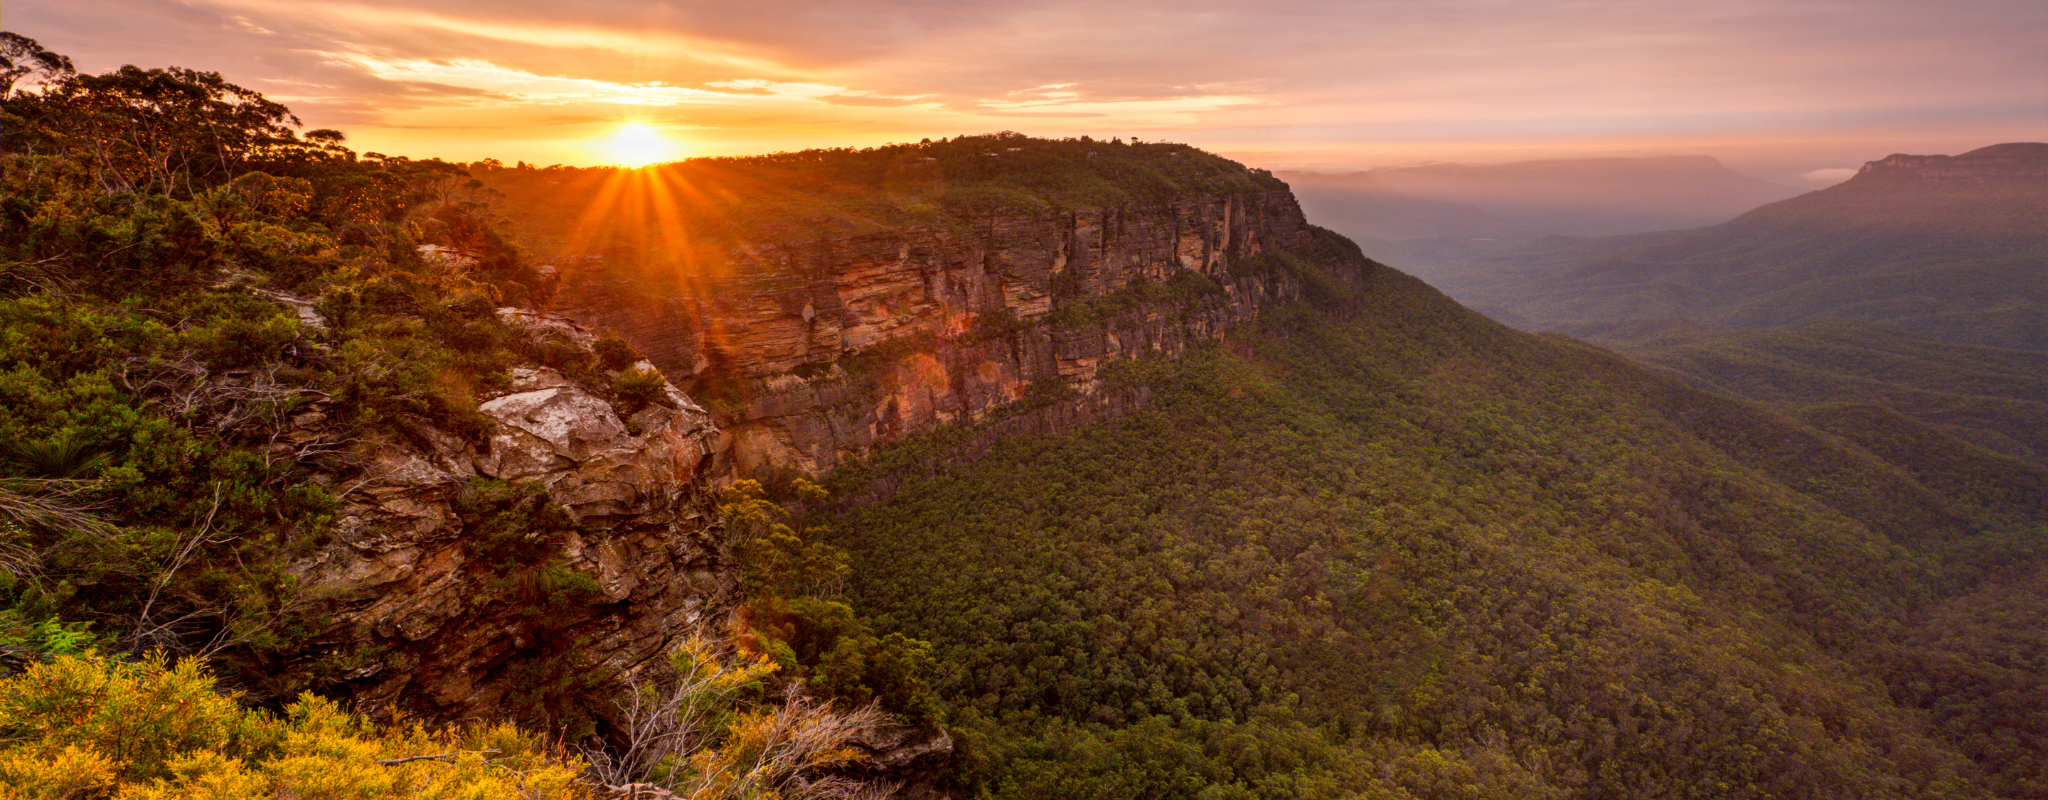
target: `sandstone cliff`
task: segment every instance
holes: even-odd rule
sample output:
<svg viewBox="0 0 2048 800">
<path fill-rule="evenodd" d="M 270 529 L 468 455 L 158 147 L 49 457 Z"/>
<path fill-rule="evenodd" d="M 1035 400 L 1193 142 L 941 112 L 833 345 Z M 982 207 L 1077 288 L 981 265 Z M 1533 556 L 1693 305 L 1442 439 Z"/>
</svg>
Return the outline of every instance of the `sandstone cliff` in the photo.
<svg viewBox="0 0 2048 800">
<path fill-rule="evenodd" d="M 629 413 L 591 387 L 544 366 L 515 367 L 508 392 L 484 400 L 479 410 L 495 423 L 485 442 L 476 445 L 428 427 L 362 447 L 369 459 L 353 486 L 345 486 L 331 539 L 294 568 L 328 628 L 319 638 L 354 654 L 343 673 L 330 676 L 370 707 L 398 707 L 435 719 L 497 714 L 547 715 L 550 690 L 604 685 L 666 651 L 669 644 L 728 601 L 734 580 L 722 557 L 702 476 L 717 436 L 708 414 L 672 386 L 664 385 L 658 401 Z M 563 320 L 505 308 L 499 316 L 530 335 L 551 335 L 588 348 L 596 336 Z M 316 436 L 326 420 L 317 410 L 296 418 L 295 436 Z"/>
<path fill-rule="evenodd" d="M 1273 307 L 1361 277 L 1370 264 L 1341 238 L 1307 224 L 1292 194 L 1265 177 L 1255 190 L 1194 193 L 1091 210 L 982 213 L 882 230 L 751 242 L 721 254 L 729 269 L 662 282 L 592 257 L 562 259 L 555 306 L 547 314 L 503 309 L 499 317 L 530 336 L 593 350 L 598 328 L 618 331 L 667 377 L 656 404 L 624 408 L 597 376 L 573 377 L 534 363 L 513 369 L 511 384 L 477 409 L 492 423 L 480 442 L 421 428 L 360 449 L 372 458 L 342 488 L 333 536 L 294 567 L 326 628 L 317 638 L 342 654 L 322 683 L 348 688 L 357 700 L 437 719 L 509 715 L 553 722 L 610 715 L 603 699 L 692 630 L 722 619 L 736 601 L 736 578 L 713 513 L 710 488 L 731 476 L 785 470 L 817 474 L 884 441 L 959 421 L 993 421 L 963 443 L 971 451 L 1011 433 L 1067 431 L 1126 411 L 1146 399 L 1142 389 L 1110 379 L 1111 364 L 1146 355 L 1173 356 L 1250 324 Z M 920 730 L 868 746 L 893 779 L 927 782 L 950 748 L 942 732 Z M 298 418 L 299 436 L 319 436 L 324 416 L 316 410 Z"/>
<path fill-rule="evenodd" d="M 1279 190 L 1182 196 L 1159 204 L 1041 214 L 995 214 L 871 234 L 736 247 L 726 257 L 735 268 L 723 277 L 680 282 L 690 289 L 663 294 L 595 258 L 566 264 L 555 310 L 593 326 L 617 330 L 715 411 L 723 431 L 718 470 L 744 473 L 783 468 L 816 474 L 885 440 L 952 422 L 979 419 L 1031 397 L 1037 420 L 1055 427 L 1093 420 L 1133 400 L 1104 390 L 1104 365 L 1149 353 L 1176 355 L 1197 342 L 1221 339 L 1274 302 L 1303 295 L 1303 274 L 1285 265 L 1313 260 L 1340 280 L 1365 268 L 1363 257 L 1330 246 L 1332 235 L 1309 226 L 1290 192 Z"/>
<path fill-rule="evenodd" d="M 1917 235 L 1964 236 L 1977 243 L 1997 240 L 2004 248 L 2013 240 L 2037 242 L 2042 238 L 2041 218 L 2048 213 L 2048 143 L 2012 143 L 1987 147 L 1957 155 L 1894 155 L 1866 163 L 1853 178 L 1839 185 L 1752 210 L 1727 225 L 1742 232 L 1790 225 L 1863 226 L 1882 236 L 1884 231 L 1911 230 Z"/>
<path fill-rule="evenodd" d="M 1895 182 L 1933 185 L 1954 184 L 1989 186 L 2006 184 L 2039 185 L 2048 179 L 2048 143 L 2008 143 L 1978 149 L 1954 156 L 1895 154 L 1879 160 L 1867 162 L 1854 179 L 1866 182 Z"/>
</svg>

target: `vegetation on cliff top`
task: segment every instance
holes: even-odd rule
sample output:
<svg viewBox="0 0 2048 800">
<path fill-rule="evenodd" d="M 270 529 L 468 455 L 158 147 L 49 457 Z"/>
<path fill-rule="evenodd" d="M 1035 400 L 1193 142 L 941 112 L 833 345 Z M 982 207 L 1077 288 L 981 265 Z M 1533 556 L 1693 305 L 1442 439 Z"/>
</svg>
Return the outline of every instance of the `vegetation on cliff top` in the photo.
<svg viewBox="0 0 2048 800">
<path fill-rule="evenodd" d="M 309 629 L 286 564 L 322 543 L 330 523 L 334 488 L 309 480 L 313 472 L 350 475 L 357 443 L 433 428 L 476 437 L 484 429 L 475 398 L 507 380 L 506 369 L 528 346 L 495 318 L 494 308 L 535 298 L 539 277 L 489 224 L 473 183 L 452 165 L 352 153 L 333 130 L 301 133 L 287 109 L 209 73 L 127 67 L 102 75 L 77 75 L 62 58 L 8 33 L 9 89 L 0 104 L 0 377 L 0 556 L 0 645 L 50 651 L 76 650 L 87 640 L 134 650 L 156 647 L 219 656 L 235 679 L 272 696 L 288 696 L 319 674 L 319 664 L 278 668 Z M 433 244 L 461 257 L 420 252 Z M 295 420 L 322 421 L 303 431 Z"/>
<path fill-rule="evenodd" d="M 7 90 L 0 98 L 0 496 L 0 665 L 22 672 L 0 680 L 0 798 L 133 796 L 572 797 L 587 794 L 577 778 L 649 780 L 703 797 L 838 797 L 865 785 L 822 773 L 862 757 L 845 742 L 878 722 L 874 707 L 769 700 L 761 678 L 783 667 L 696 643 L 637 680 L 630 697 L 550 696 L 551 685 L 532 685 L 542 730 L 589 724 L 584 705 L 627 700 L 636 738 L 593 746 L 594 771 L 555 743 L 507 726 L 374 725 L 303 689 L 334 689 L 338 673 L 376 655 L 352 642 L 307 644 L 326 623 L 290 567 L 326 544 L 342 480 L 354 480 L 381 442 L 486 433 L 477 398 L 506 386 L 513 363 L 536 362 L 608 387 L 624 405 L 657 401 L 662 378 L 628 368 L 639 358 L 620 340 L 600 339 L 594 351 L 515 332 L 494 310 L 539 299 L 546 285 L 494 226 L 480 185 L 456 166 L 349 152 L 337 131 L 299 132 L 287 109 L 207 72 L 126 68 L 103 75 L 76 75 L 67 60 L 13 34 L 0 34 Z M 535 532 L 569 525 L 537 485 L 475 480 L 455 500 L 469 551 L 505 571 L 503 589 L 534 602 L 534 615 L 599 594 L 591 578 L 553 563 Z M 847 614 L 822 658 L 874 660 L 889 653 Z M 872 697 L 873 669 L 814 670 L 788 665 L 813 676 L 848 675 L 827 688 Z M 687 702 L 691 716 L 662 716 L 668 701 Z"/>
<path fill-rule="evenodd" d="M 1042 214 L 1057 211 L 1162 204 L 1179 197 L 1285 190 L 1285 184 L 1267 174 L 1183 144 L 1034 138 L 1007 132 L 860 149 L 847 148 L 741 157 L 703 158 L 638 169 L 505 166 L 489 161 L 467 165 L 483 184 L 503 194 L 502 207 L 526 244 L 549 253 L 597 254 L 626 263 L 663 258 L 703 272 L 722 268 L 723 250 L 740 244 L 795 243 L 922 225 L 960 226 L 994 213 Z"/>
</svg>

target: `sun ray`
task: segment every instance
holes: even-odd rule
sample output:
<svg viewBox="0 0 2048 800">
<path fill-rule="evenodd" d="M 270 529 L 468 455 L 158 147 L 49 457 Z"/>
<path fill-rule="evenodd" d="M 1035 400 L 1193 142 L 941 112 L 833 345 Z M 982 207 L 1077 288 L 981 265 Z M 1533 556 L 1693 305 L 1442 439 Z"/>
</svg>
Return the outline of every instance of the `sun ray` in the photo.
<svg viewBox="0 0 2048 800">
<path fill-rule="evenodd" d="M 621 199 L 626 193 L 629 170 L 614 170 L 599 186 L 575 224 L 571 226 L 564 253 L 575 255 L 594 255 L 593 249 L 602 252 L 604 244 L 617 235 L 618 226 L 613 223 L 614 215 L 621 205 Z"/>
</svg>

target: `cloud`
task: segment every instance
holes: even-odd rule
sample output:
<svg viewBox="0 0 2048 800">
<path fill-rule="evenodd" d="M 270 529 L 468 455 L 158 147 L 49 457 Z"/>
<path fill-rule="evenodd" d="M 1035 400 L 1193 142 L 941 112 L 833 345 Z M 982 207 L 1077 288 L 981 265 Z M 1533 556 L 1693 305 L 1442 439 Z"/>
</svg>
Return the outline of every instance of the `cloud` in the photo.
<svg viewBox="0 0 2048 800">
<path fill-rule="evenodd" d="M 737 126 L 753 125 L 761 146 L 839 145 L 1002 128 L 1019 114 L 1045 120 L 1045 134 L 1142 132 L 1269 153 L 1301 148 L 1418 154 L 1412 147 L 1636 147 L 1695 148 L 1764 141 L 1901 149 L 1882 142 L 2034 139 L 2048 115 L 2048 52 L 2037 44 L 2048 10 L 2039 0 L 1962 0 L 1933 7 L 1916 0 L 1721 0 L 1555 0 L 1551 2 L 1342 0 L 1135 0 L 1113 4 L 1078 0 L 758 0 L 750 3 L 497 0 L 9 0 L 8 25 L 98 70 L 129 62 L 207 68 L 290 102 L 309 121 L 374 130 L 476 125 L 466 114 L 515 128 L 519 113 L 654 118 L 728 132 L 729 147 L 751 146 Z M 1883 154 L 1841 148 L 1787 176 Z"/>
<path fill-rule="evenodd" d="M 1800 176 L 1810 183 L 1818 185 L 1834 185 L 1845 181 L 1859 173 L 1859 168 L 1845 167 L 1831 167 L 1818 169 L 1805 172 Z"/>
<path fill-rule="evenodd" d="M 894 97 L 866 94 L 835 94 L 818 96 L 813 99 L 837 105 L 861 107 L 890 108 L 933 103 L 927 96 Z"/>
</svg>

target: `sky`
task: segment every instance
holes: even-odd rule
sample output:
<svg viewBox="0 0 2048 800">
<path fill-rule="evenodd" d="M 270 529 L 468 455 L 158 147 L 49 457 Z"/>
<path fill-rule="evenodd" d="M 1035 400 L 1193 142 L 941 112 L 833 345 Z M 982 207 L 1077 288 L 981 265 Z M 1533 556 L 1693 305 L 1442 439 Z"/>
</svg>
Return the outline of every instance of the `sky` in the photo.
<svg viewBox="0 0 2048 800">
<path fill-rule="evenodd" d="M 774 0 L 661 2 L 544 0 L 7 0 L 0 25 L 72 57 L 81 70 L 176 66 L 212 71 L 291 107 L 309 128 L 340 128 L 354 149 L 415 157 L 581 165 L 891 143 L 995 131 L 1185 142 L 1263 168 L 1338 171 L 1445 161 L 1483 163 L 1590 156 L 1709 154 L 1748 174 L 1793 185 L 1826 183 L 1888 153 L 1955 153 L 1999 142 L 2048 140 L 2048 4 L 2037 0 L 1853 0 L 1557 0 L 1237 0 Z"/>
</svg>

